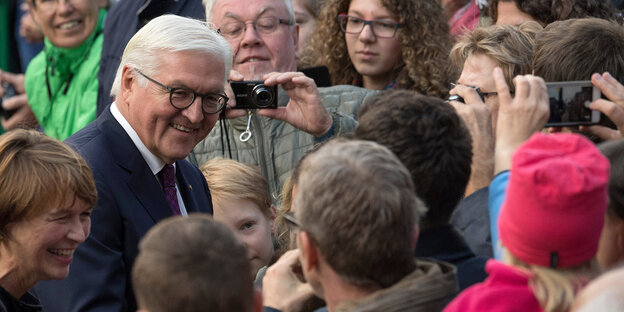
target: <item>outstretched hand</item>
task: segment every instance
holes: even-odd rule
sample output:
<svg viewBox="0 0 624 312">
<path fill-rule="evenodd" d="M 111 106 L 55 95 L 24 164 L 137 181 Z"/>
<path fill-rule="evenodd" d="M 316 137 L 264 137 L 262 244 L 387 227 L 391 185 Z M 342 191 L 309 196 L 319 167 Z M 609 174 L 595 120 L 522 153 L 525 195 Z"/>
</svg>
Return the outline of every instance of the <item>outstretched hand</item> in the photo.
<svg viewBox="0 0 624 312">
<path fill-rule="evenodd" d="M 276 72 L 265 75 L 265 85 L 272 86 L 279 84 L 287 93 L 290 99 L 289 104 L 273 109 L 262 109 L 258 110 L 258 114 L 264 116 L 284 121 L 303 131 L 311 134 L 317 137 L 324 135 L 331 127 L 332 123 L 332 117 L 322 104 L 319 95 L 318 89 L 313 79 L 307 77 L 301 72 L 274 73 Z"/>
<path fill-rule="evenodd" d="M 609 100 L 599 99 L 590 104 L 590 109 L 597 110 L 601 112 L 616 124 L 617 130 L 602 126 L 581 126 L 580 130 L 592 133 L 604 140 L 615 140 L 624 137 L 624 86 L 607 72 L 606 72 L 601 75 L 597 73 L 592 75 L 591 80 L 594 86 L 598 87 L 601 91 Z"/>
<path fill-rule="evenodd" d="M 508 86 L 506 82 L 501 69 L 497 67 L 494 69 L 493 74 L 499 99 L 499 110 L 496 133 L 495 162 L 495 173 L 511 168 L 511 161 L 513 154 L 518 147 L 529 138 L 532 134 L 541 130 L 547 122 L 549 115 L 549 101 L 547 89 L 543 78 L 531 75 L 517 76 L 513 79 L 515 87 L 515 98 L 511 97 Z"/>
</svg>

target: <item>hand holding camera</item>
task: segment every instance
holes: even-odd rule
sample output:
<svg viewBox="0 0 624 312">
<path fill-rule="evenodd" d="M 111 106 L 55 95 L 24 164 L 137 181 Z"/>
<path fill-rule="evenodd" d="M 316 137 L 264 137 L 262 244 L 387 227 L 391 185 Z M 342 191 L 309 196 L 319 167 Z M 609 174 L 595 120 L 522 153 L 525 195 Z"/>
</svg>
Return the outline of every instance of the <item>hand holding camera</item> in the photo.
<svg viewBox="0 0 624 312">
<path fill-rule="evenodd" d="M 277 109 L 277 86 L 275 85 L 270 87 L 265 85 L 263 81 L 232 81 L 230 84 L 236 99 L 236 105 L 233 109 Z"/>
<path fill-rule="evenodd" d="M 454 107 L 457 114 L 461 117 L 469 131 L 472 138 L 472 148 L 473 154 L 471 168 L 471 175 L 465 193 L 466 196 L 490 184 L 493 177 L 494 167 L 494 152 L 493 119 L 495 123 L 495 118 L 489 108 L 483 102 L 483 98 L 482 94 L 478 88 L 464 85 L 457 85 L 450 91 L 449 104 Z M 463 102 L 452 99 L 455 97 L 460 98 Z"/>
<path fill-rule="evenodd" d="M 13 74 L 0 71 L 0 123 L 5 130 L 10 130 L 19 127 L 31 128 L 37 125 L 37 120 L 28 104 L 27 97 L 25 93 L 24 82 L 24 74 Z"/>
<path fill-rule="evenodd" d="M 306 77 L 302 72 L 294 72 L 278 73 L 274 72 L 264 76 L 266 86 L 274 86 L 279 84 L 286 92 L 290 99 L 286 106 L 280 106 L 275 109 L 264 109 L 258 110 L 258 114 L 264 116 L 284 121 L 299 129 L 317 137 L 320 137 L 325 134 L 331 129 L 333 121 L 332 117 L 324 106 L 322 105 L 317 87 L 313 79 Z"/>
</svg>

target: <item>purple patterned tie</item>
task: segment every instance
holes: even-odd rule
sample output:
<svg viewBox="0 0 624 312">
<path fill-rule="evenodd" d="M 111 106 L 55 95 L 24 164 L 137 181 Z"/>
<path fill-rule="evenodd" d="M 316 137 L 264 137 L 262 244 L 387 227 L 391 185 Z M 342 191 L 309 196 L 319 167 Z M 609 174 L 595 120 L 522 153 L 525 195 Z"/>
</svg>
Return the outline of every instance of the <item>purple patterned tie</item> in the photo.
<svg viewBox="0 0 624 312">
<path fill-rule="evenodd" d="M 158 173 L 160 179 L 165 193 L 166 199 L 169 204 L 171 209 L 176 216 L 181 214 L 177 196 L 175 184 L 175 173 L 173 165 L 169 164 L 165 164 L 164 168 Z"/>
</svg>

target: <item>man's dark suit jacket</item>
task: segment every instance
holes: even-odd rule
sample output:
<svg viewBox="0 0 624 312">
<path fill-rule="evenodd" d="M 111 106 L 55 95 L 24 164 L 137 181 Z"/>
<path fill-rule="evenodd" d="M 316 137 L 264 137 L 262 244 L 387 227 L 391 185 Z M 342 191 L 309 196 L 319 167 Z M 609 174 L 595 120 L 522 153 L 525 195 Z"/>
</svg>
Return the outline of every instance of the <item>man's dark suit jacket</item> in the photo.
<svg viewBox="0 0 624 312">
<path fill-rule="evenodd" d="M 64 280 L 41 282 L 35 288 L 45 311 L 63 312 L 76 311 L 136 311 L 137 308 L 131 284 L 131 269 L 138 250 L 138 242 L 153 225 L 173 214 L 167 202 L 160 184 L 153 174 L 142 156 L 128 135 L 107 108 L 96 120 L 69 138 L 65 141 L 84 157 L 94 173 L 98 195 L 97 203 L 92 215 L 91 233 L 84 243 L 76 250 L 68 277 Z M 205 180 L 199 169 L 184 160 L 176 161 L 176 174 L 179 189 L 188 213 L 197 212 L 212 213 L 211 197 Z"/>
</svg>

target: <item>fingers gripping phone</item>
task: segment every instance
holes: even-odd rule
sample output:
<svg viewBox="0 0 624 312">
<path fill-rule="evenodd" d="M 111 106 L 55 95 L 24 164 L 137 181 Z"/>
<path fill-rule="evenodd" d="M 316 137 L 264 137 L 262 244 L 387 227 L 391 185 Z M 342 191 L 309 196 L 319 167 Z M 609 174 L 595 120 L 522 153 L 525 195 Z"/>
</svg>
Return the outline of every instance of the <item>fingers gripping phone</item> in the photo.
<svg viewBox="0 0 624 312">
<path fill-rule="evenodd" d="M 599 111 L 589 109 L 590 103 L 600 98 L 601 94 L 600 90 L 592 85 L 591 81 L 569 81 L 567 82 L 550 82 L 546 83 L 550 105 L 550 115 L 545 127 L 575 126 L 578 125 L 591 125 L 599 123 L 601 115 Z"/>
<path fill-rule="evenodd" d="M 16 93 L 14 87 L 9 83 L 5 81 L 6 82 L 2 82 L 2 86 L 4 90 L 4 94 L 0 99 L 0 117 L 4 117 L 5 119 L 9 119 L 15 112 L 15 110 L 5 110 L 2 105 L 3 105 L 3 101 L 15 95 L 16 95 Z"/>
</svg>

